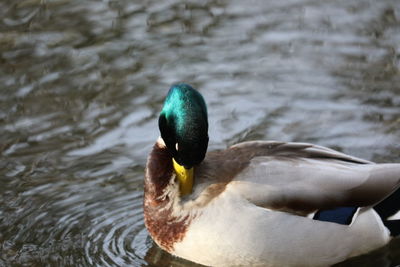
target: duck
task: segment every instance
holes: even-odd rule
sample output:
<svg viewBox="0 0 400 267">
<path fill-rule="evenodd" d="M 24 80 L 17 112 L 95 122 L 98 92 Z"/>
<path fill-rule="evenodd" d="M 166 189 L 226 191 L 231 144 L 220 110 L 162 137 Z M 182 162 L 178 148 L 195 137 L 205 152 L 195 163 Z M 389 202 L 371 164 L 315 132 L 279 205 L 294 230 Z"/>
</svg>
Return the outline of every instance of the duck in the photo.
<svg viewBox="0 0 400 267">
<path fill-rule="evenodd" d="M 143 208 L 145 225 L 150 236 L 159 247 L 173 255 L 206 266 L 329 266 L 355 256 L 364 254 L 384 246 L 395 236 L 400 233 L 400 221 L 395 219 L 400 205 L 400 163 L 376 163 L 345 154 L 329 148 L 308 143 L 271 141 L 248 141 L 236 144 L 225 149 L 207 152 L 209 139 L 208 132 L 208 118 L 206 102 L 198 90 L 185 83 L 173 84 L 168 92 L 158 120 L 160 135 L 153 146 L 146 163 L 144 178 L 144 195 Z"/>
</svg>

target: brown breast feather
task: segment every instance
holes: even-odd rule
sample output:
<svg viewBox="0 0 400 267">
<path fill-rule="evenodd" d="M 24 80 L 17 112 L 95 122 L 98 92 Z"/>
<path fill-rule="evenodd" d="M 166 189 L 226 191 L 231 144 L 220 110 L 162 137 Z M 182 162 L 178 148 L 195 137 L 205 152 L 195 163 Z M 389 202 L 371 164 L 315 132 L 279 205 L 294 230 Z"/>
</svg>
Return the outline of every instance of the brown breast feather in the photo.
<svg viewBox="0 0 400 267">
<path fill-rule="evenodd" d="M 162 143 L 157 142 L 154 146 L 152 151 L 148 159 L 146 169 L 144 189 L 144 213 L 145 225 L 153 239 L 158 245 L 169 252 L 173 252 L 173 245 L 177 242 L 181 241 L 184 237 L 191 220 L 189 215 L 185 215 L 177 217 L 173 215 L 173 200 L 170 195 L 165 191 L 170 187 L 171 180 L 174 176 L 172 174 L 173 170 L 171 158 L 170 154 Z"/>
</svg>

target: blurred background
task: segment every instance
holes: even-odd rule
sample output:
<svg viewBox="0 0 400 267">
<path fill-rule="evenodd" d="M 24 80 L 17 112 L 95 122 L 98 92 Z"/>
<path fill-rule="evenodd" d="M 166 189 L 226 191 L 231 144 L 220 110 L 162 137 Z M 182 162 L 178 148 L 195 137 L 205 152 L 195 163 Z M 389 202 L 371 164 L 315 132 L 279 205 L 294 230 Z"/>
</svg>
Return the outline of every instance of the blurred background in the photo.
<svg viewBox="0 0 400 267">
<path fill-rule="evenodd" d="M 142 212 L 143 173 L 147 155 L 159 134 L 157 120 L 166 93 L 172 83 L 187 82 L 200 90 L 208 104 L 210 127 L 210 150 L 222 148 L 241 141 L 258 139 L 309 142 L 330 147 L 352 155 L 379 162 L 400 162 L 400 0 L 334 0 L 231 1 L 225 0 L 206 1 L 64 0 L 1 0 L 0 8 L 0 266 L 195 266 L 188 262 L 169 256 L 154 245 L 144 228 Z M 389 246 L 367 255 L 345 262 L 341 266 L 394 266 L 400 263 L 400 242 L 395 240 Z"/>
</svg>

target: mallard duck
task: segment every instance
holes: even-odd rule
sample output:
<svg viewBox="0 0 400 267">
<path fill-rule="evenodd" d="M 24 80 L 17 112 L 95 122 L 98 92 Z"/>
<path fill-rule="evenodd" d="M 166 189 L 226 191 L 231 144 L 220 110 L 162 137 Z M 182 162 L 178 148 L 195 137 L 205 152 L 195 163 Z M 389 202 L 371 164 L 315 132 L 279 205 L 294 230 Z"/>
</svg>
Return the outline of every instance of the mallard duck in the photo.
<svg viewBox="0 0 400 267">
<path fill-rule="evenodd" d="M 250 141 L 237 144 L 223 150 L 208 152 L 208 127 L 207 108 L 201 93 L 184 83 L 171 86 L 159 117 L 159 127 L 161 135 L 156 142 L 147 160 L 144 184 L 144 212 L 145 224 L 153 240 L 163 249 L 176 256 L 208 266 L 328 266 L 386 245 L 399 228 L 399 221 L 388 221 L 388 217 L 396 213 L 400 203 L 397 189 L 400 184 L 400 164 L 377 164 L 324 147 L 306 143 L 267 141 Z"/>
</svg>

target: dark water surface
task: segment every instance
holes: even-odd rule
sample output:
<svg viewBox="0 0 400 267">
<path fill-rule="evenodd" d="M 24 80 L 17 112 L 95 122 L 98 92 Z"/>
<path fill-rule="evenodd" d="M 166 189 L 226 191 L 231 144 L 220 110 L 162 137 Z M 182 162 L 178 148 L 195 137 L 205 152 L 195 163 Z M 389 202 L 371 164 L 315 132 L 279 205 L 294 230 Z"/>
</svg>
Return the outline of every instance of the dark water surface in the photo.
<svg viewBox="0 0 400 267">
<path fill-rule="evenodd" d="M 191 83 L 203 93 L 209 106 L 210 126 L 210 149 L 222 148 L 242 140 L 265 139 L 311 142 L 331 147 L 353 155 L 380 162 L 400 162 L 400 0 L 369 1 L 363 0 L 202 1 L 157 1 L 1 0 L 0 8 L 0 266 L 192 266 L 185 261 L 171 257 L 154 246 L 144 227 L 142 211 L 142 183 L 145 161 L 151 146 L 158 136 L 157 117 L 167 90 L 172 83 L 182 80 Z M 349 266 L 393 266 L 400 263 L 400 241 L 395 239 L 390 245 L 378 251 L 345 263 Z"/>
</svg>

